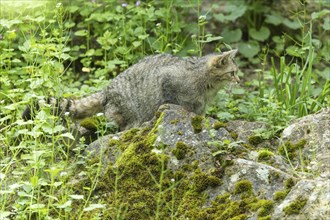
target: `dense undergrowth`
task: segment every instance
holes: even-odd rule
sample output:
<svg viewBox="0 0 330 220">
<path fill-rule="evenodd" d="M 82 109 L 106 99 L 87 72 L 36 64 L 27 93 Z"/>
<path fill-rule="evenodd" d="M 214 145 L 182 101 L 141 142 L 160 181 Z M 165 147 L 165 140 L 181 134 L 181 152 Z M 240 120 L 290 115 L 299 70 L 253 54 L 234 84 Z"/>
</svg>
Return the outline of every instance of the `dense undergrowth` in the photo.
<svg viewBox="0 0 330 220">
<path fill-rule="evenodd" d="M 238 48 L 239 54 L 237 61 L 241 68 L 240 77 L 243 81 L 239 87 L 219 91 L 216 101 L 208 110 L 208 114 L 221 120 L 243 119 L 263 121 L 273 126 L 274 130 L 281 129 L 291 119 L 313 113 L 324 107 L 330 107 L 330 40 L 330 7 L 327 1 L 301 1 L 295 0 L 288 2 L 253 0 L 203 2 L 202 0 L 146 1 L 80 0 L 59 2 L 51 1 L 0 1 L 0 64 L 1 68 L 0 83 L 0 181 L 1 185 L 0 198 L 0 218 L 17 219 L 70 219 L 70 210 L 76 210 L 75 215 L 82 216 L 86 212 L 103 207 L 101 199 L 99 204 L 90 204 L 89 198 L 96 187 L 98 173 L 90 185 L 84 187 L 85 196 L 75 194 L 77 190 L 65 184 L 70 175 L 66 171 L 80 164 L 86 164 L 86 158 L 81 152 L 85 146 L 85 140 L 81 139 L 72 147 L 74 140 L 73 131 L 65 129 L 72 123 L 70 119 L 61 119 L 51 115 L 50 106 L 46 106 L 39 111 L 33 121 L 22 121 L 21 114 L 26 105 L 49 96 L 58 97 L 81 96 L 99 90 L 109 83 L 111 79 L 144 56 L 157 53 L 169 53 L 181 56 L 198 56 L 209 53 L 222 51 L 232 48 Z M 74 200 L 84 200 L 83 206 L 77 208 L 72 206 Z M 99 129 L 98 135 L 104 135 L 104 129 Z"/>
</svg>

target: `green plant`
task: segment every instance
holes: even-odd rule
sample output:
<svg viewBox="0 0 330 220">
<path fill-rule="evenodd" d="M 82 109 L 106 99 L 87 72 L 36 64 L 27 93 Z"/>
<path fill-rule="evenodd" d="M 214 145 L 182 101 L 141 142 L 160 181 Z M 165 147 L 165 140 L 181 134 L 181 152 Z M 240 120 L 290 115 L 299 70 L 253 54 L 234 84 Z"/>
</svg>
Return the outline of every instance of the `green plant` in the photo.
<svg viewBox="0 0 330 220">
<path fill-rule="evenodd" d="M 60 118 L 53 115 L 53 106 L 46 102 L 40 103 L 33 120 L 23 121 L 20 116 L 26 105 L 34 105 L 37 100 L 45 100 L 49 97 L 60 97 L 81 96 L 103 88 L 115 76 L 130 65 L 146 55 L 157 53 L 171 53 L 181 56 L 198 55 L 237 46 L 242 57 L 237 62 L 243 67 L 240 76 L 245 80 L 250 72 L 246 67 L 254 68 L 256 76 L 245 81 L 243 87 L 233 87 L 230 94 L 225 90 L 219 91 L 215 106 L 210 106 L 208 114 L 225 121 L 237 118 L 269 122 L 273 127 L 261 135 L 271 136 L 276 133 L 292 118 L 312 113 L 325 106 L 330 106 L 329 93 L 330 88 L 329 61 L 329 9 L 325 2 L 320 1 L 310 14 L 308 6 L 301 4 L 291 10 L 281 10 L 282 5 L 275 1 L 269 3 L 259 0 L 221 1 L 210 7 L 202 1 L 161 1 L 120 3 L 112 0 L 93 1 L 77 0 L 60 3 L 53 1 L 33 1 L 29 2 L 1 1 L 0 38 L 0 180 L 1 189 L 0 204 L 0 216 L 9 219 L 93 218 L 98 219 L 109 217 L 123 218 L 129 214 L 127 200 L 137 210 L 144 210 L 145 199 L 154 206 L 148 213 L 160 219 L 164 217 L 163 206 L 174 220 L 180 215 L 190 218 L 203 217 L 211 212 L 212 217 L 220 216 L 244 219 L 251 213 L 246 208 L 247 201 L 227 201 L 229 207 L 224 207 L 222 201 L 211 208 L 202 208 L 205 201 L 203 189 L 221 184 L 221 180 L 217 177 L 197 171 L 189 178 L 183 170 L 173 174 L 166 166 L 165 154 L 156 155 L 148 149 L 157 138 L 153 130 L 146 140 L 137 135 L 139 130 L 130 131 L 120 140 L 111 140 L 109 148 L 118 145 L 129 160 L 118 160 L 117 167 L 109 165 L 105 171 L 101 165 L 108 153 L 102 150 L 92 159 L 83 153 L 86 147 L 86 138 L 77 139 L 72 128 L 73 122 L 67 117 Z M 220 142 L 215 140 L 209 144 L 218 147 L 213 154 L 224 167 L 232 165 L 232 159 L 222 156 L 232 154 L 243 143 L 226 140 Z M 98 137 L 104 136 L 112 127 L 99 117 L 81 122 L 87 128 L 95 130 Z M 190 152 L 186 145 L 179 144 L 173 153 L 184 162 Z M 244 181 L 237 184 L 234 191 L 238 194 L 251 191 L 251 183 Z M 288 145 L 284 146 L 281 153 L 292 160 L 298 146 L 293 149 Z M 198 134 L 203 128 L 203 117 L 196 117 L 191 123 Z M 191 171 L 197 168 L 198 160 L 185 168 Z M 226 124 L 215 123 L 212 128 L 219 129 Z M 265 158 L 271 157 L 271 152 L 262 152 Z M 141 178 L 131 179 L 135 171 Z M 205 119 L 206 130 L 211 127 Z M 303 158 L 299 158 L 304 172 Z M 148 188 L 142 188 L 148 180 Z M 105 196 L 97 193 L 107 191 Z M 76 178 L 83 181 L 75 184 Z M 125 193 L 130 188 L 129 196 Z M 283 198 L 283 194 L 276 197 Z"/>
</svg>

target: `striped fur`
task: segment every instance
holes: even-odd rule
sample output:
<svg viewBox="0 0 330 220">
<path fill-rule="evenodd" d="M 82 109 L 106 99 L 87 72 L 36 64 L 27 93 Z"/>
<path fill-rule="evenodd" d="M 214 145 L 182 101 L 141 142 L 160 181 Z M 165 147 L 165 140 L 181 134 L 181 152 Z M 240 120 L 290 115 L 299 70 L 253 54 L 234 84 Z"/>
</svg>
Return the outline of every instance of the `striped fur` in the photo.
<svg viewBox="0 0 330 220">
<path fill-rule="evenodd" d="M 186 110 L 202 115 L 207 104 L 211 102 L 219 89 L 226 85 L 231 81 L 238 82 L 239 80 L 236 74 L 238 68 L 233 59 L 236 53 L 236 49 L 220 54 L 212 54 L 202 57 L 181 58 L 166 54 L 150 56 L 143 59 L 120 74 L 104 90 L 78 100 L 63 99 L 60 103 L 54 103 L 59 112 L 69 112 L 72 117 L 77 118 L 83 118 L 99 112 L 103 111 L 108 120 L 116 122 L 122 131 L 123 130 L 138 126 L 152 118 L 159 107 L 163 104 L 169 103 L 183 106 Z M 31 113 L 30 109 L 25 111 Z"/>
</svg>

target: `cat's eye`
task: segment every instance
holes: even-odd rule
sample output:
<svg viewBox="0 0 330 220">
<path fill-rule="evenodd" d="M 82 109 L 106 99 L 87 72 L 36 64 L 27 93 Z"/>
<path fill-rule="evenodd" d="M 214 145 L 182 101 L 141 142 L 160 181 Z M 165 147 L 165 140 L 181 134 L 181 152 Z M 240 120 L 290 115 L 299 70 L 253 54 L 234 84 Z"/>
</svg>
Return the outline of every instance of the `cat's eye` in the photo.
<svg viewBox="0 0 330 220">
<path fill-rule="evenodd" d="M 231 71 L 233 72 L 230 72 L 230 75 L 233 77 L 235 77 L 235 71 Z"/>
<path fill-rule="evenodd" d="M 228 62 L 228 60 L 226 59 L 222 59 L 220 62 L 221 67 L 222 66 L 227 64 Z"/>
</svg>

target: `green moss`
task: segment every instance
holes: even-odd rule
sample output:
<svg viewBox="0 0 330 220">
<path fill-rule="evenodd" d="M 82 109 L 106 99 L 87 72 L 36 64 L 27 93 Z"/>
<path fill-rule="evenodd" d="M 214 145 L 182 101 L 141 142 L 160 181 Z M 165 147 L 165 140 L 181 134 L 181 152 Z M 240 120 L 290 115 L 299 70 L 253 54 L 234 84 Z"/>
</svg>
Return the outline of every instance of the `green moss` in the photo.
<svg viewBox="0 0 330 220">
<path fill-rule="evenodd" d="M 257 135 L 253 135 L 249 137 L 248 138 L 248 142 L 253 145 L 255 146 L 263 142 L 263 138 L 261 136 Z"/>
<path fill-rule="evenodd" d="M 176 143 L 176 149 L 175 147 L 172 151 L 172 154 L 179 160 L 180 160 L 184 159 L 187 152 L 189 148 L 187 145 L 180 141 Z"/>
<path fill-rule="evenodd" d="M 179 119 L 174 119 L 176 120 L 172 120 L 171 119 L 170 124 L 176 125 L 179 121 Z"/>
<path fill-rule="evenodd" d="M 289 190 L 294 186 L 295 186 L 296 182 L 293 178 L 289 178 L 285 180 L 284 183 L 285 188 Z"/>
<path fill-rule="evenodd" d="M 213 127 L 216 131 L 217 130 L 219 129 L 227 126 L 227 124 L 223 122 L 217 121 L 215 122 L 214 122 Z"/>
<path fill-rule="evenodd" d="M 271 214 L 272 210 L 273 210 L 274 202 L 270 200 L 259 200 L 258 202 L 252 205 L 252 209 L 254 210 L 258 210 L 258 217 L 262 217 L 267 216 L 270 214 Z"/>
<path fill-rule="evenodd" d="M 177 134 L 181 136 L 182 134 L 183 136 L 183 132 L 182 131 L 178 131 Z"/>
<path fill-rule="evenodd" d="M 125 131 L 121 137 L 121 141 L 124 142 L 129 142 L 135 137 L 137 137 L 137 133 L 141 130 L 138 128 L 132 128 L 132 129 Z"/>
<path fill-rule="evenodd" d="M 147 136 L 145 142 L 146 140 L 146 144 L 150 146 L 153 145 L 153 144 L 156 140 L 158 136 L 157 135 L 153 133 L 149 133 Z"/>
<path fill-rule="evenodd" d="M 220 214 L 219 219 L 228 219 L 232 218 L 241 214 L 240 211 L 240 205 L 239 201 L 234 201 L 230 203 L 230 206 L 229 206 Z"/>
<path fill-rule="evenodd" d="M 238 182 L 237 182 L 234 189 L 234 192 L 233 192 L 235 195 L 243 193 L 251 194 L 252 192 L 252 182 L 248 180 L 242 180 Z"/>
<path fill-rule="evenodd" d="M 128 208 L 129 212 L 125 213 L 125 219 L 132 219 L 136 220 L 145 219 L 149 219 L 149 217 L 153 215 L 154 210 L 156 210 L 156 202 L 154 198 L 154 194 L 148 190 L 142 189 L 141 190 L 131 191 L 127 193 L 126 198 L 127 196 L 127 201 L 129 201 L 130 205 Z"/>
<path fill-rule="evenodd" d="M 100 125 L 100 122 L 95 118 L 89 117 L 87 118 L 86 118 L 80 121 L 80 126 L 81 126 L 89 130 L 96 131 L 97 129 Z"/>
<path fill-rule="evenodd" d="M 239 200 L 235 199 L 231 199 L 232 197 L 230 193 L 225 193 L 220 195 L 215 198 L 209 211 L 209 219 L 217 219 L 221 220 L 234 219 L 247 219 L 252 216 L 257 212 L 258 219 L 269 219 L 271 213 L 273 209 L 274 202 L 270 200 L 261 200 L 251 194 L 246 194 L 244 198 Z M 239 185 L 248 185 L 247 189 L 250 189 L 250 183 L 246 183 L 247 181 L 243 180 Z"/>
<path fill-rule="evenodd" d="M 257 204 L 259 200 L 253 195 L 251 182 L 246 180 L 239 181 L 235 186 L 233 192 L 240 196 L 232 196 L 229 192 L 219 196 L 209 204 L 207 202 L 209 198 L 206 190 L 222 185 L 222 181 L 219 177 L 224 171 L 219 172 L 214 170 L 204 172 L 198 169 L 200 161 L 196 160 L 187 162 L 181 160 L 182 165 L 175 172 L 167 168 L 169 157 L 166 153 L 168 149 L 164 150 L 167 146 L 160 144 L 154 145 L 157 138 L 158 126 L 162 121 L 164 114 L 160 113 L 158 118 L 155 122 L 153 127 L 142 129 L 133 129 L 123 132 L 119 139 L 111 139 L 108 143 L 112 150 L 117 150 L 121 152 L 115 161 L 111 162 L 105 169 L 96 187 L 95 192 L 95 196 L 106 195 L 104 198 L 104 203 L 108 204 L 108 208 L 102 211 L 104 219 L 114 219 L 118 217 L 118 210 L 123 212 L 120 215 L 126 219 L 156 219 L 156 212 L 159 219 L 170 219 L 174 214 L 177 219 L 186 218 L 199 220 L 210 219 L 218 219 L 222 220 L 237 219 L 246 219 L 253 213 L 259 212 L 259 216 L 267 214 L 260 204 L 255 211 L 250 204 Z M 178 142 L 172 152 L 178 159 L 187 158 L 191 152 L 191 148 L 182 142 Z M 94 157 L 90 161 L 89 166 L 84 166 L 84 169 L 90 169 L 94 172 L 87 171 L 90 174 L 96 173 L 98 164 L 104 160 Z M 86 180 L 80 182 L 77 188 L 82 190 L 84 186 L 92 186 L 92 179 L 86 178 Z M 222 168 L 230 165 L 233 161 L 229 159 L 224 161 L 219 160 Z M 163 151 L 153 151 L 155 147 Z M 86 192 L 78 190 L 78 193 L 82 194 Z M 171 207 L 175 207 L 173 211 Z"/>
<path fill-rule="evenodd" d="M 283 210 L 285 214 L 290 215 L 299 214 L 301 209 L 305 206 L 308 200 L 309 199 L 302 197 L 304 196 L 300 196 L 298 197 L 291 203 L 286 207 Z"/>
<path fill-rule="evenodd" d="M 248 216 L 245 214 L 241 214 L 239 215 L 234 217 L 229 220 L 244 220 L 248 219 Z"/>
<path fill-rule="evenodd" d="M 249 150 L 253 150 L 254 149 L 253 145 L 252 145 L 248 143 L 242 143 L 242 146 Z"/>
<path fill-rule="evenodd" d="M 268 216 L 258 217 L 258 220 L 271 220 L 271 216 L 270 215 L 266 215 Z"/>
<path fill-rule="evenodd" d="M 227 192 L 227 193 L 220 195 L 217 196 L 214 201 L 216 203 L 224 204 L 229 202 L 230 200 L 230 193 Z"/>
<path fill-rule="evenodd" d="M 296 148 L 302 148 L 306 145 L 307 141 L 305 139 L 301 139 L 298 143 L 295 144 Z"/>
<path fill-rule="evenodd" d="M 110 147 L 115 146 L 120 144 L 120 141 L 116 139 L 113 139 L 113 138 L 109 140 L 108 145 Z"/>
<path fill-rule="evenodd" d="M 278 152 L 278 153 L 284 157 L 288 157 L 291 161 L 293 159 L 297 156 L 296 152 L 297 150 L 297 146 L 293 144 L 289 141 L 286 142 L 282 145 L 279 147 Z"/>
<path fill-rule="evenodd" d="M 197 115 L 191 119 L 191 122 L 193 129 L 195 133 L 199 133 L 201 132 L 203 128 L 202 125 L 203 117 L 202 117 L 198 115 Z"/>
<path fill-rule="evenodd" d="M 201 192 L 205 190 L 206 188 L 210 187 L 214 187 L 218 186 L 222 184 L 222 181 L 218 178 L 214 176 L 204 173 L 200 171 L 196 171 L 194 175 L 191 177 L 193 184 L 193 190 L 197 192 Z"/>
<path fill-rule="evenodd" d="M 284 199 L 285 199 L 285 198 L 289 192 L 289 190 L 281 190 L 283 191 L 278 191 L 274 193 L 274 200 L 278 202 Z"/>
<path fill-rule="evenodd" d="M 234 132 L 230 132 L 231 137 L 235 140 L 237 140 L 238 136 L 238 134 Z"/>
<path fill-rule="evenodd" d="M 266 149 L 262 149 L 264 150 L 260 150 L 258 153 L 258 155 L 257 160 L 260 161 L 266 161 L 270 159 L 274 156 L 274 155 L 275 154 L 270 151 Z"/>
</svg>

